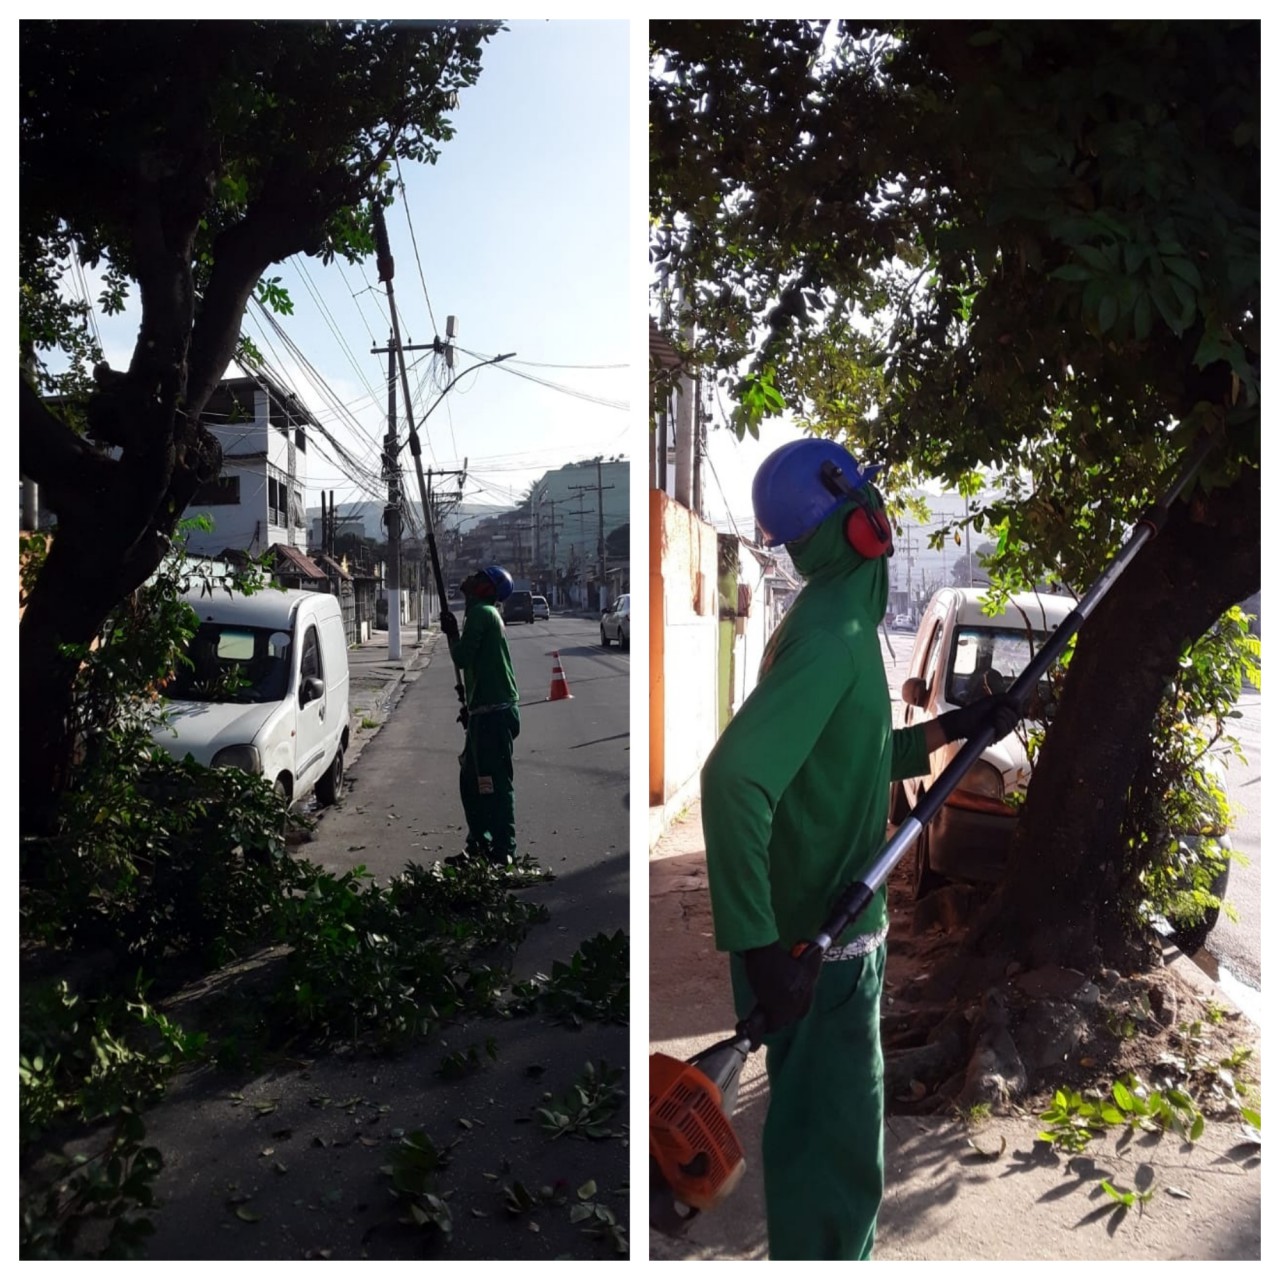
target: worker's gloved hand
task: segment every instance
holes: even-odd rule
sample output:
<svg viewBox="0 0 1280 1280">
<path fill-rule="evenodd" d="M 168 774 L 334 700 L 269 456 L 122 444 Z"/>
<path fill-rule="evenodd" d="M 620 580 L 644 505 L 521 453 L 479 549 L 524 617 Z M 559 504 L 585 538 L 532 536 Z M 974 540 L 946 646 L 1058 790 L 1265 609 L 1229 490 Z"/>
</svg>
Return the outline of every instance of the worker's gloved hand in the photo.
<svg viewBox="0 0 1280 1280">
<path fill-rule="evenodd" d="M 443 610 L 440 619 L 441 630 L 449 640 L 456 642 L 459 637 L 459 628 L 457 619 L 451 610 Z"/>
<path fill-rule="evenodd" d="M 800 1020 L 809 1011 L 822 961 L 822 953 L 816 950 L 803 960 L 798 960 L 778 941 L 768 946 L 752 949 L 743 953 L 747 978 L 753 994 L 767 1021 L 764 1031 L 772 1032 Z"/>
<path fill-rule="evenodd" d="M 973 737 L 989 723 L 994 727 L 992 741 L 998 741 L 1010 733 L 1022 717 L 1021 703 L 1010 694 L 998 694 L 979 698 L 967 706 L 946 713 L 938 717 L 938 724 L 945 734 L 945 741 L 949 743 L 954 741 Z"/>
</svg>

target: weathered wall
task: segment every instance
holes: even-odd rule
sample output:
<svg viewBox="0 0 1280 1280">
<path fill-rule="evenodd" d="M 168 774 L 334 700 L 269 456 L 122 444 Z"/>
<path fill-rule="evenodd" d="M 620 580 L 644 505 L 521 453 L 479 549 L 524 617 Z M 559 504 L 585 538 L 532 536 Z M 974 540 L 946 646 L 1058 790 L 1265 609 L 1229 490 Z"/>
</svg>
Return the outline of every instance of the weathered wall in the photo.
<svg viewBox="0 0 1280 1280">
<path fill-rule="evenodd" d="M 716 597 L 716 531 L 659 490 L 650 491 L 649 531 L 650 535 L 650 754 L 649 759 L 650 805 L 661 805 L 697 774 L 716 737 L 717 616 Z"/>
</svg>

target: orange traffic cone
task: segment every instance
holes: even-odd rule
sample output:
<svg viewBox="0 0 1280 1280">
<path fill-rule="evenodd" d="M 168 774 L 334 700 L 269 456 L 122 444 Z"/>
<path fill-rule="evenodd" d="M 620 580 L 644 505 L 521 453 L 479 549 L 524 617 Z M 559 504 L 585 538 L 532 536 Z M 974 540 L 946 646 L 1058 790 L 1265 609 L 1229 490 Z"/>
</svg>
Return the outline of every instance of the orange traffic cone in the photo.
<svg viewBox="0 0 1280 1280">
<path fill-rule="evenodd" d="M 572 698 L 561 664 L 560 656 L 558 651 L 553 651 L 553 670 L 549 695 L 547 701 L 554 701 Z"/>
</svg>

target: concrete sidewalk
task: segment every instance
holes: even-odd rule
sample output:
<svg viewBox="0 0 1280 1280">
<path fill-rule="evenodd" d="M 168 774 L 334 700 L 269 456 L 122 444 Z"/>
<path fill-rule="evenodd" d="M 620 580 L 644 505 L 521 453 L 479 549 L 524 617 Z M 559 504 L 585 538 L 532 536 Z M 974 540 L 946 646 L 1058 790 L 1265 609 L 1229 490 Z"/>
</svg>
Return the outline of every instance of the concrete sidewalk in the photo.
<svg viewBox="0 0 1280 1280">
<path fill-rule="evenodd" d="M 886 1184 L 875 1253 L 876 1260 L 1086 1260 L 1261 1259 L 1261 1151 L 1244 1140 L 1239 1123 L 1210 1122 L 1199 1142 L 1189 1146 L 1170 1136 L 1146 1135 L 1127 1141 L 1108 1132 L 1076 1158 L 1055 1154 L 1034 1140 L 1041 1124 L 1033 1112 L 992 1119 L 973 1131 L 949 1117 L 889 1117 L 886 1127 Z M 685 1058 L 733 1031 L 726 957 L 714 951 L 699 806 L 695 801 L 654 846 L 649 866 L 650 918 L 650 1049 Z M 748 1169 L 743 1181 L 722 1208 L 697 1220 L 679 1242 L 650 1231 L 650 1257 L 655 1260 L 764 1259 L 768 1254 L 758 1153 L 768 1093 L 761 1052 L 744 1069 L 734 1124 L 747 1149 Z M 1122 1208 L 1099 1186 L 1103 1178 L 1120 1190 L 1155 1191 L 1142 1210 Z M 1182 976 L 1225 1006 L 1230 1003 L 1189 960 L 1170 957 Z M 1242 1038 L 1257 1040 L 1257 1029 L 1241 1019 Z"/>
<path fill-rule="evenodd" d="M 369 641 L 347 649 L 351 682 L 349 704 L 351 724 L 351 744 L 345 761 L 348 770 L 389 715 L 404 690 L 406 676 L 425 667 L 430 661 L 436 646 L 443 643 L 442 633 L 436 628 L 425 630 L 419 640 L 416 624 L 401 629 L 401 658 L 390 659 L 388 632 L 374 630 Z"/>
</svg>

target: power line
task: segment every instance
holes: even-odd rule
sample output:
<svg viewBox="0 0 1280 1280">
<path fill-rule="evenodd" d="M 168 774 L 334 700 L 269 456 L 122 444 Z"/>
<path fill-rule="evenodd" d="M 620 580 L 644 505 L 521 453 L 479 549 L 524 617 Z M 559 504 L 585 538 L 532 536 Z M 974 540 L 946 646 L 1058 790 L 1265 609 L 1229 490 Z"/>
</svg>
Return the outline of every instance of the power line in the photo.
<svg viewBox="0 0 1280 1280">
<path fill-rule="evenodd" d="M 276 318 L 258 301 L 258 310 L 267 320 L 286 348 L 310 378 L 337 417 L 345 421 L 365 441 L 374 456 L 380 456 L 380 445 L 348 410 Z"/>
<path fill-rule="evenodd" d="M 630 411 L 629 401 L 620 401 L 597 396 L 545 379 L 508 367 L 507 361 L 495 366 L 514 376 L 534 382 L 567 395 L 606 407 L 623 411 Z M 464 353 L 477 359 L 489 359 L 490 357 L 459 347 Z"/>
<path fill-rule="evenodd" d="M 364 386 L 372 399 L 377 396 L 360 362 L 356 359 L 340 329 L 336 324 L 328 307 L 313 285 L 304 263 L 295 254 L 293 259 L 298 259 L 296 265 L 304 284 L 320 312 L 323 319 L 355 372 L 358 379 Z"/>
<path fill-rule="evenodd" d="M 403 202 L 414 255 L 429 315 L 434 333 L 438 334 L 439 330 L 432 309 L 423 271 L 412 220 L 408 206 L 407 190 L 401 172 L 399 158 L 397 155 L 396 160 L 396 167 L 398 183 Z"/>
<path fill-rule="evenodd" d="M 609 364 L 562 364 L 542 362 L 526 361 L 513 359 L 508 363 L 530 367 L 587 370 L 606 370 L 627 369 L 631 367 L 629 363 Z"/>
</svg>

